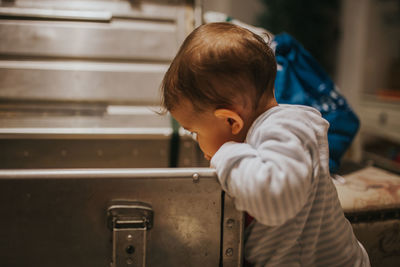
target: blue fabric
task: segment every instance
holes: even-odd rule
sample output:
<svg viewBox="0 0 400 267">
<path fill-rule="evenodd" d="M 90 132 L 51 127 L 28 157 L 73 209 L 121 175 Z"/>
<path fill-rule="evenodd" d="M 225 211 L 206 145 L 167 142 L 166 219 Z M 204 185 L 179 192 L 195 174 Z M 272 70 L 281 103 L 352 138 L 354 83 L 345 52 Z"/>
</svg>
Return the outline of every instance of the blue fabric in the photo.
<svg viewBox="0 0 400 267">
<path fill-rule="evenodd" d="M 278 65 L 278 70 L 275 85 L 275 93 L 278 103 L 307 105 L 314 107 L 320 111 L 322 115 L 330 124 L 328 132 L 328 138 L 330 154 L 330 170 L 332 173 L 337 172 L 339 167 L 341 158 L 350 145 L 359 127 L 359 120 L 342 95 L 337 91 L 333 82 L 327 74 L 309 52 L 304 49 L 301 44 L 288 34 L 283 33 L 275 36 L 274 41 L 276 44 L 276 58 Z"/>
</svg>

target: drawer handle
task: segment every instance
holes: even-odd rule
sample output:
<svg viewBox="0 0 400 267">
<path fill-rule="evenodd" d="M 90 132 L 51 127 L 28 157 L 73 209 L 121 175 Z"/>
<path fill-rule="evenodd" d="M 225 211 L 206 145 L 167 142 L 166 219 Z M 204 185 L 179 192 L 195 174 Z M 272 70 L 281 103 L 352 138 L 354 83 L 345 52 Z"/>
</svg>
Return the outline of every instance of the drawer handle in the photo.
<svg viewBox="0 0 400 267">
<path fill-rule="evenodd" d="M 147 231 L 153 227 L 153 209 L 149 204 L 135 201 L 114 201 L 111 206 L 107 209 L 108 221 L 108 226 L 113 232 L 113 245 L 112 260 L 111 267 L 117 267 L 127 266 L 130 267 L 145 267 L 146 263 Z"/>
</svg>

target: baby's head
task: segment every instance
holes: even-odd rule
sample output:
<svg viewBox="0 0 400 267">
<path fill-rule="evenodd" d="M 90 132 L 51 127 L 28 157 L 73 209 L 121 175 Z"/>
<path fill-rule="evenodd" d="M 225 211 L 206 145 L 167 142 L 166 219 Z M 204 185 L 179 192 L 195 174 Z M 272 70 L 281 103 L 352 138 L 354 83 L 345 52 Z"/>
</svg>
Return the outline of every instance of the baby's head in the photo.
<svg viewBox="0 0 400 267">
<path fill-rule="evenodd" d="M 273 91 L 276 72 L 276 63 L 274 53 L 261 37 L 241 27 L 228 23 L 209 23 L 201 26 L 194 30 L 185 40 L 165 75 L 162 86 L 163 105 L 182 126 L 188 130 L 196 133 L 200 147 L 205 154 L 206 158 L 211 158 L 223 143 L 230 141 L 243 142 L 249 128 L 256 117 L 271 106 L 276 105 Z"/>
</svg>

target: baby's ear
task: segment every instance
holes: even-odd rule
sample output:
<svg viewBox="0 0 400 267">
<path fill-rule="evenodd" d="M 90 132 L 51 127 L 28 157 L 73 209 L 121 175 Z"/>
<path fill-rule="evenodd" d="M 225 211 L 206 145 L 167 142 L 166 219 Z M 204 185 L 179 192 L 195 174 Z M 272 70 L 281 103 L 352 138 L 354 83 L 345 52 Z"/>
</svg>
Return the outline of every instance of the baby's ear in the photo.
<svg viewBox="0 0 400 267">
<path fill-rule="evenodd" d="M 218 118 L 223 119 L 228 123 L 231 128 L 232 134 L 237 134 L 242 130 L 244 123 L 240 115 L 234 111 L 233 110 L 225 109 L 218 109 L 214 111 L 214 115 Z"/>
</svg>

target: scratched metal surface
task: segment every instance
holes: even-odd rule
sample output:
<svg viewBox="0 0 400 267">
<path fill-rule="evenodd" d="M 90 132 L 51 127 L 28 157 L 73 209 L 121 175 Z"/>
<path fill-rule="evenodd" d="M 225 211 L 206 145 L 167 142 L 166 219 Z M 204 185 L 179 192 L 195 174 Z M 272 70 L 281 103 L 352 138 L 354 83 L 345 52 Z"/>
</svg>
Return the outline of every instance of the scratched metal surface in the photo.
<svg viewBox="0 0 400 267">
<path fill-rule="evenodd" d="M 205 168 L 201 169 L 95 169 L 51 170 L 0 170 L 0 252 L 2 266 L 110 266 L 112 251 L 112 232 L 107 225 L 107 209 L 113 200 L 131 200 L 145 202 L 152 206 L 154 213 L 153 229 L 148 230 L 147 257 L 147 266 L 218 266 L 221 260 L 224 266 L 240 266 L 241 260 L 242 228 L 243 224 L 242 214 L 234 210 L 232 201 L 223 201 L 223 195 L 213 170 Z M 224 218 L 224 209 L 227 213 Z"/>
</svg>

